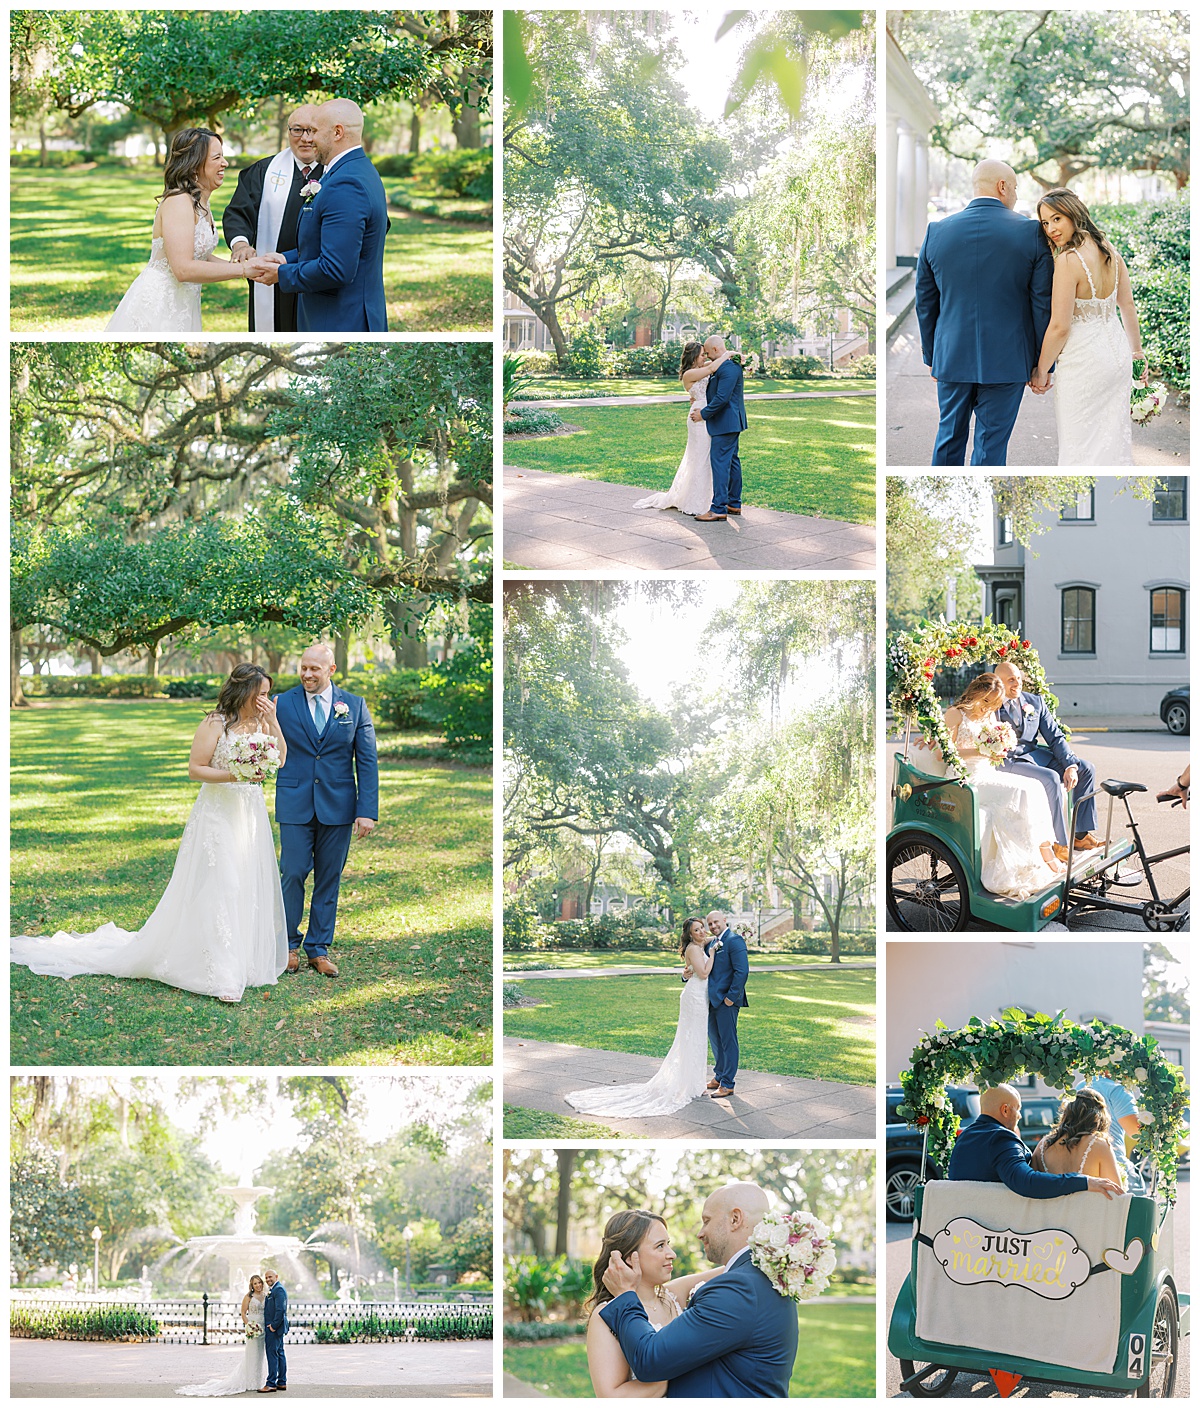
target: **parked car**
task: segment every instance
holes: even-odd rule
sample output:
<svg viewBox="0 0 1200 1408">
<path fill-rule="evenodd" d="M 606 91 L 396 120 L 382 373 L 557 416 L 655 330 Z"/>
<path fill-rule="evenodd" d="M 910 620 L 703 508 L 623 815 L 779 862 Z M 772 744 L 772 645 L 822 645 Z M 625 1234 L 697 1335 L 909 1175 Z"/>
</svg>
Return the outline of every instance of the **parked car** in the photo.
<svg viewBox="0 0 1200 1408">
<path fill-rule="evenodd" d="M 1022 1106 L 1018 1128 L 1018 1132 L 1025 1143 L 1032 1150 L 1043 1136 L 1048 1133 L 1057 1120 L 1061 1103 L 1060 1096 L 1026 1095 L 1021 1092 Z"/>
<path fill-rule="evenodd" d="M 1190 735 L 1190 685 L 1185 685 L 1168 691 L 1160 703 L 1160 717 L 1173 735 Z"/>
<path fill-rule="evenodd" d="M 919 1183 L 923 1132 L 898 1119 L 894 1113 L 903 1100 L 902 1087 L 897 1083 L 886 1087 L 886 1118 L 885 1129 L 886 1175 L 885 1204 L 887 1221 L 911 1222 L 914 1214 L 914 1192 Z M 947 1086 L 947 1094 L 962 1126 L 967 1126 L 979 1116 L 979 1095 L 975 1086 Z M 941 1178 L 942 1172 L 931 1158 L 926 1165 L 927 1178 Z"/>
</svg>

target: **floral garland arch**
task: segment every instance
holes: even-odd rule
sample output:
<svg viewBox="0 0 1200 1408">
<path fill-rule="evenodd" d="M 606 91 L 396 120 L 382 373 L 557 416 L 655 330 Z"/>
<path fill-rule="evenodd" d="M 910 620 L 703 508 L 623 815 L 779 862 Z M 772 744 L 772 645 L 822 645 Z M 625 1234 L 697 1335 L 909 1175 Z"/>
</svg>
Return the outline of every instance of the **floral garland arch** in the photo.
<svg viewBox="0 0 1200 1408">
<path fill-rule="evenodd" d="M 961 1122 L 944 1093 L 947 1083 L 973 1083 L 982 1088 L 1003 1084 L 1019 1073 L 1036 1074 L 1055 1089 L 1068 1090 L 1077 1074 L 1087 1082 L 1101 1075 L 1138 1092 L 1140 1131 L 1133 1150 L 1136 1156 L 1149 1156 L 1160 1171 L 1165 1198 L 1174 1202 L 1179 1140 L 1190 1095 L 1182 1069 L 1163 1060 L 1154 1037 L 1138 1037 L 1131 1030 L 1096 1019 L 1084 1026 L 1067 1019 L 1063 1013 L 1030 1015 L 1014 1007 L 989 1022 L 973 1016 L 963 1028 L 949 1032 L 939 1020 L 933 1033 L 925 1033 L 913 1052 L 911 1068 L 900 1073 L 904 1099 L 897 1111 L 898 1117 L 927 1131 L 929 1154 L 945 1172 Z"/>
<path fill-rule="evenodd" d="M 958 666 L 1009 661 L 1021 668 L 1026 691 L 1040 695 L 1053 715 L 1057 717 L 1058 698 L 1052 693 L 1037 652 L 1030 642 L 1015 636 L 1010 628 L 987 619 L 981 624 L 941 619 L 935 622 L 923 621 L 915 631 L 895 634 L 887 650 L 889 702 L 896 720 L 934 742 L 940 748 L 950 774 L 957 772 L 960 783 L 965 780 L 966 770 L 946 728 L 942 708 L 933 686 L 934 672 L 939 665 Z"/>
</svg>

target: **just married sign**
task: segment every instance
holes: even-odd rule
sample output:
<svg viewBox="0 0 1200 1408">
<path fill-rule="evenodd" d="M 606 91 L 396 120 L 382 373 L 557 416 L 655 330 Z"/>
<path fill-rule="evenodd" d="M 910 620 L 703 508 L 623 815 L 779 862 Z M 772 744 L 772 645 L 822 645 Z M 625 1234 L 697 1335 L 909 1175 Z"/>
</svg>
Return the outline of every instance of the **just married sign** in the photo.
<svg viewBox="0 0 1200 1408">
<path fill-rule="evenodd" d="M 1058 1300 L 1068 1298 L 1091 1274 L 1090 1258 L 1070 1233 L 1062 1229 L 1044 1229 L 1030 1233 L 992 1230 L 967 1217 L 957 1217 L 931 1239 L 934 1257 L 951 1280 L 962 1286 L 986 1284 L 1022 1287 L 1044 1298 Z"/>
</svg>

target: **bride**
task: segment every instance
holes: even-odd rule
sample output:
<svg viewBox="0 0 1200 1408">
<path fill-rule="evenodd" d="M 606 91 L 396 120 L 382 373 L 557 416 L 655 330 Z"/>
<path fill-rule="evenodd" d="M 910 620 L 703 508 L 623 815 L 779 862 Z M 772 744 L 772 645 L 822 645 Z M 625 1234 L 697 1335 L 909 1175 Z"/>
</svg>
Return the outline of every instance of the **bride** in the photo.
<svg viewBox="0 0 1200 1408">
<path fill-rule="evenodd" d="M 1038 217 L 1055 254 L 1050 323 L 1044 337 L 1035 376 L 1044 387 L 1054 366 L 1054 399 L 1059 451 L 1059 466 L 1133 465 L 1130 402 L 1134 360 L 1143 358 L 1139 324 L 1128 273 L 1121 257 L 1093 221 L 1085 204 L 1072 191 L 1061 188 L 1049 191 L 1039 200 Z M 1138 383 L 1145 384 L 1144 369 Z"/>
<path fill-rule="evenodd" d="M 995 894 L 1020 900 L 1051 885 L 1065 870 L 1053 850 L 1053 824 L 1045 792 L 1036 780 L 1001 770 L 979 750 L 979 736 L 984 727 L 998 723 L 996 712 L 1005 698 L 1004 686 L 995 674 L 985 672 L 974 678 L 944 716 L 948 733 L 961 758 L 978 804 L 982 883 Z M 923 743 L 913 750 L 914 766 L 934 776 L 948 776 L 946 765 L 939 753 Z"/>
<path fill-rule="evenodd" d="M 264 1328 L 265 1287 L 261 1276 L 254 1275 L 250 1277 L 248 1293 L 243 1297 L 240 1310 L 243 1326 L 257 1326 L 257 1334 L 247 1337 L 242 1355 L 231 1373 L 222 1379 L 213 1379 L 201 1384 L 182 1387 L 175 1392 L 185 1396 L 229 1396 L 259 1389 L 266 1379 L 266 1362 Z"/>
<path fill-rule="evenodd" d="M 10 960 L 40 974 L 67 978 L 86 973 L 155 980 L 177 988 L 238 1003 L 246 987 L 274 985 L 288 961 L 287 930 L 273 836 L 261 784 L 236 782 L 229 769 L 230 739 L 238 734 L 271 733 L 284 760 L 287 749 L 269 696 L 272 678 L 256 664 L 236 665 L 222 689 L 215 710 L 200 723 L 191 746 L 188 775 L 202 784 L 184 831 L 167 890 L 140 930 L 130 933 L 109 922 L 91 934 L 58 932 L 52 937 L 21 936 L 11 939 Z"/>
<path fill-rule="evenodd" d="M 593 1269 L 594 1291 L 588 1303 L 589 1315 L 586 1334 L 586 1349 L 589 1372 L 596 1398 L 617 1397 L 655 1398 L 665 1396 L 667 1382 L 639 1383 L 634 1377 L 617 1339 L 596 1311 L 612 1297 L 602 1280 L 614 1251 L 627 1262 L 637 1252 L 641 1276 L 636 1292 L 652 1327 L 657 1331 L 680 1315 L 693 1289 L 719 1274 L 724 1268 L 672 1279 L 671 1274 L 675 1256 L 664 1220 L 653 1212 L 637 1209 L 614 1213 L 605 1226 L 603 1244 Z"/>
<path fill-rule="evenodd" d="M 675 1039 L 663 1063 L 648 1083 L 619 1086 L 600 1086 L 568 1093 L 564 1099 L 580 1113 L 625 1117 L 641 1117 L 671 1114 L 705 1093 L 707 1084 L 708 1024 L 708 977 L 713 961 L 705 952 L 707 933 L 703 921 L 692 917 L 684 923 L 680 940 L 680 953 L 690 971 L 680 996 L 679 1017 Z"/>
<path fill-rule="evenodd" d="M 106 328 L 105 332 L 141 334 L 188 333 L 202 331 L 200 301 L 203 284 L 247 278 L 248 265 L 212 258 L 218 240 L 210 204 L 212 193 L 220 186 L 228 163 L 223 154 L 221 139 L 207 129 L 184 128 L 173 135 L 164 167 L 164 187 L 153 224 L 150 260 L 123 297 Z"/>
<path fill-rule="evenodd" d="M 693 515 L 707 512 L 711 508 L 713 487 L 710 457 L 710 437 L 705 422 L 690 420 L 690 413 L 693 406 L 706 404 L 709 377 L 732 355 L 728 350 L 712 361 L 707 357 L 702 344 L 694 341 L 686 344 L 682 352 L 679 376 L 689 394 L 688 417 L 686 421 L 686 442 L 683 456 L 668 491 L 655 493 L 634 503 L 633 508 L 677 509 L 684 514 Z"/>
</svg>

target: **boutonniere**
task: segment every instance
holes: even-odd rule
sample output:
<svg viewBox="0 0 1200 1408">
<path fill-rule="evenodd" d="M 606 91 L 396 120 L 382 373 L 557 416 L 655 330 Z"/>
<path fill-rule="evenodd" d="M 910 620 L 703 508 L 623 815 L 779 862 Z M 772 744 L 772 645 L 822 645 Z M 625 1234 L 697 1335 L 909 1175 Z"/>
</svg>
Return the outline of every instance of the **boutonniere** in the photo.
<svg viewBox="0 0 1200 1408">
<path fill-rule="evenodd" d="M 1022 700 L 1022 711 L 1025 716 L 1032 716 L 1036 712 L 1033 706 L 1028 701 Z"/>
<path fill-rule="evenodd" d="M 710 946 L 709 953 L 715 953 L 723 947 L 723 940 L 718 937 Z"/>
<path fill-rule="evenodd" d="M 310 204 L 315 197 L 322 189 L 320 182 L 312 179 L 310 179 L 302 188 L 300 192 L 304 200 L 305 204 Z"/>
<path fill-rule="evenodd" d="M 335 719 L 339 722 L 349 722 L 349 706 L 343 701 L 336 701 L 333 706 L 333 712 Z"/>
</svg>

